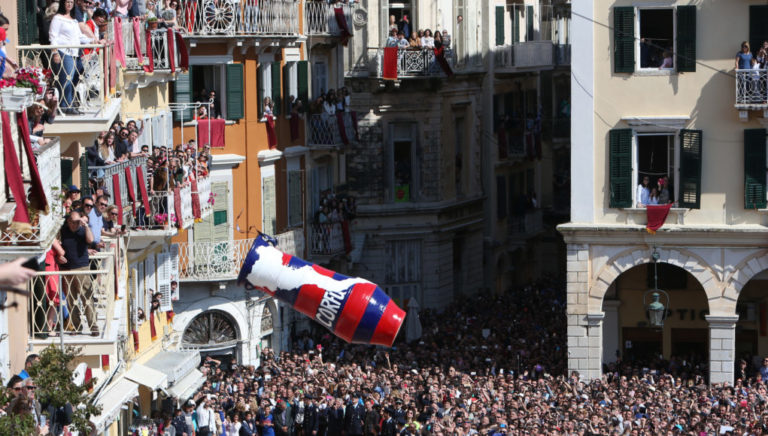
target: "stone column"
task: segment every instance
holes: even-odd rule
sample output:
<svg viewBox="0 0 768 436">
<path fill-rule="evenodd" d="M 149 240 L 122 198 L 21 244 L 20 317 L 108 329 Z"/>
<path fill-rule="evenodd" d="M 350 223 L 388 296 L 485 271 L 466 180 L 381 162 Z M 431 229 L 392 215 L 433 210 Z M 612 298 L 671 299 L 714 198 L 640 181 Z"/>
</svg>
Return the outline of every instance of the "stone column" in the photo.
<svg viewBox="0 0 768 436">
<path fill-rule="evenodd" d="M 604 313 L 594 314 L 568 314 L 568 372 L 578 371 L 582 379 L 590 380 L 600 378 L 602 366 L 602 324 Z"/>
<path fill-rule="evenodd" d="M 739 318 L 738 315 L 707 315 L 705 317 L 709 324 L 709 356 L 710 384 L 721 383 L 727 382 L 733 384 L 735 352 L 735 327 Z"/>
</svg>

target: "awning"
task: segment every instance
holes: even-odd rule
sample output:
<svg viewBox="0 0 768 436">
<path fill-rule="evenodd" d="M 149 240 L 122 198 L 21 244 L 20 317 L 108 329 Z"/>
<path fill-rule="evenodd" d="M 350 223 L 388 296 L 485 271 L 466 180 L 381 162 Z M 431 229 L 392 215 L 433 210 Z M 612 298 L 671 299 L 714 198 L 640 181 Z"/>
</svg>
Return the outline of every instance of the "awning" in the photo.
<svg viewBox="0 0 768 436">
<path fill-rule="evenodd" d="M 197 390 L 202 386 L 206 379 L 204 375 L 198 369 L 194 369 L 184 377 L 176 382 L 173 386 L 168 389 L 169 396 L 176 397 L 181 404 L 194 395 Z"/>
<path fill-rule="evenodd" d="M 138 395 L 138 384 L 121 377 L 106 387 L 96 404 L 102 408 L 101 414 L 97 416 L 91 416 L 90 420 L 95 426 L 97 433 L 104 430 L 116 419 L 120 412 L 122 405 L 130 401 Z"/>
<path fill-rule="evenodd" d="M 169 385 L 173 385 L 186 376 L 200 364 L 200 354 L 196 351 L 168 351 L 159 353 L 143 364 L 147 367 L 163 373 L 167 376 L 167 381 Z"/>
<path fill-rule="evenodd" d="M 168 378 L 166 374 L 157 370 L 141 364 L 134 363 L 128 371 L 126 372 L 125 377 L 126 378 L 147 387 L 152 390 L 163 389 L 167 388 L 168 384 Z"/>
</svg>

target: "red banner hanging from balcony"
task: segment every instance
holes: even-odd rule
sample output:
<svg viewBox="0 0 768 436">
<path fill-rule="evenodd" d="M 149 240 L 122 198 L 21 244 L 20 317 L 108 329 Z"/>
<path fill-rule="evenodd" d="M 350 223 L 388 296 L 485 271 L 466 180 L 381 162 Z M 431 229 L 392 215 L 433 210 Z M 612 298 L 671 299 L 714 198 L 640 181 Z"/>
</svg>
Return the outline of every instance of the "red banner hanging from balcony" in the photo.
<svg viewBox="0 0 768 436">
<path fill-rule="evenodd" d="M 150 321 L 150 326 L 151 340 L 153 341 L 157 340 L 157 332 L 155 324 L 156 311 L 152 310 L 149 317 Z"/>
<path fill-rule="evenodd" d="M 344 116 L 345 112 L 338 111 L 336 114 L 337 122 L 341 140 L 342 140 L 343 144 L 347 145 L 349 144 L 349 140 L 347 136 L 345 127 Z"/>
<path fill-rule="evenodd" d="M 132 333 L 134 345 L 134 351 L 137 352 L 138 352 L 140 347 L 139 340 L 139 334 L 137 330 L 132 330 Z"/>
<path fill-rule="evenodd" d="M 275 131 L 275 127 L 274 116 L 270 115 L 266 115 L 266 128 L 268 140 L 269 149 L 275 149 L 277 145 L 277 135 Z"/>
<path fill-rule="evenodd" d="M 16 205 L 13 220 L 10 226 L 10 230 L 20 233 L 31 233 L 31 227 L 21 169 L 11 132 L 10 117 L 7 111 L 3 111 L 0 115 L 0 122 L 2 122 L 2 130 L 4 161 L 4 169 L 7 184 L 14 198 Z"/>
<path fill-rule="evenodd" d="M 453 72 L 445 56 L 445 51 L 443 46 L 439 48 L 433 48 L 434 52 L 435 58 L 440 66 L 447 76 L 452 76 Z"/>
<path fill-rule="evenodd" d="M 140 39 L 142 23 L 139 17 L 132 18 L 133 41 L 134 51 L 136 55 L 139 65 L 142 65 L 144 60 L 142 52 L 141 43 Z M 150 46 L 150 52 L 151 50 L 151 44 Z"/>
<path fill-rule="evenodd" d="M 114 199 L 114 203 L 118 209 L 118 224 L 122 226 L 123 224 L 123 208 L 120 189 L 119 179 L 120 175 L 118 174 L 112 174 L 113 184 L 113 190 L 112 194 Z"/>
<path fill-rule="evenodd" d="M 124 43 L 122 37 L 115 37 L 113 43 L 114 41 L 113 50 L 113 58 L 119 61 L 123 68 L 127 67 L 126 66 L 126 59 Z M 113 17 L 114 35 L 122 35 L 122 18 L 115 16 L 117 17 Z"/>
<path fill-rule="evenodd" d="M 143 171 L 143 167 L 139 166 L 136 169 L 137 181 L 144 208 L 144 212 L 145 216 L 150 216 L 151 212 L 147 192 L 147 188 Z"/>
<path fill-rule="evenodd" d="M 184 42 L 183 36 L 178 32 L 174 32 L 176 44 L 175 45 L 175 50 L 178 50 L 179 56 L 179 67 L 181 67 L 183 71 L 187 71 L 189 67 L 189 58 L 186 46 Z M 169 40 L 169 46 L 173 47 L 174 45 Z"/>
<path fill-rule="evenodd" d="M 655 234 L 658 229 L 662 227 L 665 221 L 672 206 L 672 204 L 668 204 L 666 205 L 649 205 L 646 207 L 647 215 L 647 221 L 646 230 L 648 233 Z"/>
<path fill-rule="evenodd" d="M 173 189 L 174 201 L 174 209 L 175 219 L 171 219 L 171 223 L 175 223 L 179 229 L 182 227 L 182 215 L 181 200 L 180 189 L 181 188 L 177 187 Z"/>
<path fill-rule="evenodd" d="M 334 9 L 335 18 L 339 28 L 341 29 L 340 41 L 343 46 L 347 46 L 350 39 L 352 35 L 349 29 L 345 14 L 343 8 L 339 7 Z"/>
<path fill-rule="evenodd" d="M 197 135 L 198 143 L 202 146 L 209 144 L 213 148 L 225 148 L 225 125 L 226 121 L 223 119 L 212 119 L 207 119 L 197 121 Z"/>
<path fill-rule="evenodd" d="M 382 78 L 386 80 L 397 80 L 398 76 L 398 63 L 399 59 L 397 47 L 386 47 L 383 49 Z"/>
<path fill-rule="evenodd" d="M 144 71 L 149 73 L 154 72 L 154 58 L 153 54 L 152 45 L 151 31 L 146 30 L 145 36 L 146 44 L 146 53 L 148 60 L 148 65 L 143 66 Z"/>
<path fill-rule="evenodd" d="M 176 67 L 175 64 L 175 49 L 173 41 L 175 41 L 174 33 L 172 28 L 168 28 L 167 31 L 168 50 L 169 66 L 171 72 L 175 72 Z"/>
<path fill-rule="evenodd" d="M 196 222 L 201 221 L 201 206 L 199 197 L 197 179 L 191 179 L 191 196 L 192 208 L 193 216 Z"/>
<path fill-rule="evenodd" d="M 30 139 L 29 124 L 26 111 L 21 111 L 17 117 L 17 122 L 21 138 L 23 143 L 26 156 L 29 167 L 31 182 L 30 192 L 28 200 L 30 205 L 36 209 L 47 215 L 49 212 L 49 206 L 36 162 L 36 158 L 34 155 Z"/>
<path fill-rule="evenodd" d="M 128 195 L 131 203 L 132 216 L 136 217 L 136 206 L 135 191 L 131 171 L 131 167 L 127 166 L 125 169 L 126 181 L 128 191 Z"/>
<path fill-rule="evenodd" d="M 101 357 L 101 361 L 102 371 L 109 371 L 110 367 L 110 355 L 108 354 L 102 354 Z"/>
</svg>

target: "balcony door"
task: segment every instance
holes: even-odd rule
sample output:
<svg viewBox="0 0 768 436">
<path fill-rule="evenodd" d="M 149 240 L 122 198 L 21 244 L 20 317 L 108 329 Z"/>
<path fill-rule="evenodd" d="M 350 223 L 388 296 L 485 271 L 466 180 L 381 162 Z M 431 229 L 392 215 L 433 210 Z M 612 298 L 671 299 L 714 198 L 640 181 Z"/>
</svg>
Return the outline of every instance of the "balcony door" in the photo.
<svg viewBox="0 0 768 436">
<path fill-rule="evenodd" d="M 233 256 L 229 233 L 230 227 L 228 213 L 228 186 L 226 182 L 213 182 L 211 188 L 214 201 L 212 213 L 200 222 L 194 224 L 194 232 L 193 230 L 195 268 L 197 274 L 204 274 L 208 272 L 212 274 L 221 274 L 230 272 Z"/>
</svg>

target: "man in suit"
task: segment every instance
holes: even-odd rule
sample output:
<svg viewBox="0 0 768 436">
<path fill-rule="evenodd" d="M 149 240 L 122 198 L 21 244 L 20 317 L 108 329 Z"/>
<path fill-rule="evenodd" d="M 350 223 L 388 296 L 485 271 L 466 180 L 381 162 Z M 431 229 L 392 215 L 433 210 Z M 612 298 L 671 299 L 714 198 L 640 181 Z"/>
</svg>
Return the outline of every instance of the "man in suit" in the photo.
<svg viewBox="0 0 768 436">
<path fill-rule="evenodd" d="M 385 408 L 383 413 L 384 417 L 382 424 L 381 432 L 381 436 L 396 436 L 397 434 L 396 423 L 393 417 L 395 413 L 391 407 Z"/>
<path fill-rule="evenodd" d="M 293 429 L 293 421 L 291 408 L 287 402 L 283 400 L 278 400 L 274 411 L 273 411 L 275 435 L 278 436 L 291 436 Z"/>
<path fill-rule="evenodd" d="M 239 436 L 258 436 L 255 426 L 253 422 L 253 415 L 250 411 L 246 411 L 245 418 L 242 422 L 239 432 Z"/>
<path fill-rule="evenodd" d="M 365 404 L 364 432 L 365 436 L 377 436 L 380 432 L 380 423 L 381 419 L 380 415 L 376 409 L 380 406 L 374 406 L 374 402 L 371 400 L 367 400 Z"/>
<path fill-rule="evenodd" d="M 347 405 L 345 413 L 345 424 L 346 434 L 349 436 L 362 436 L 363 432 L 365 416 L 365 408 L 361 403 L 362 396 L 360 393 L 356 393 L 351 399 L 352 401 Z"/>
<path fill-rule="evenodd" d="M 344 410 L 341 399 L 336 399 L 334 404 L 329 406 L 328 417 L 327 436 L 335 435 L 341 435 L 344 428 Z"/>
<path fill-rule="evenodd" d="M 305 394 L 304 398 L 306 403 L 304 417 L 304 434 L 307 436 L 317 436 L 319 428 L 319 412 L 313 396 Z"/>
</svg>

